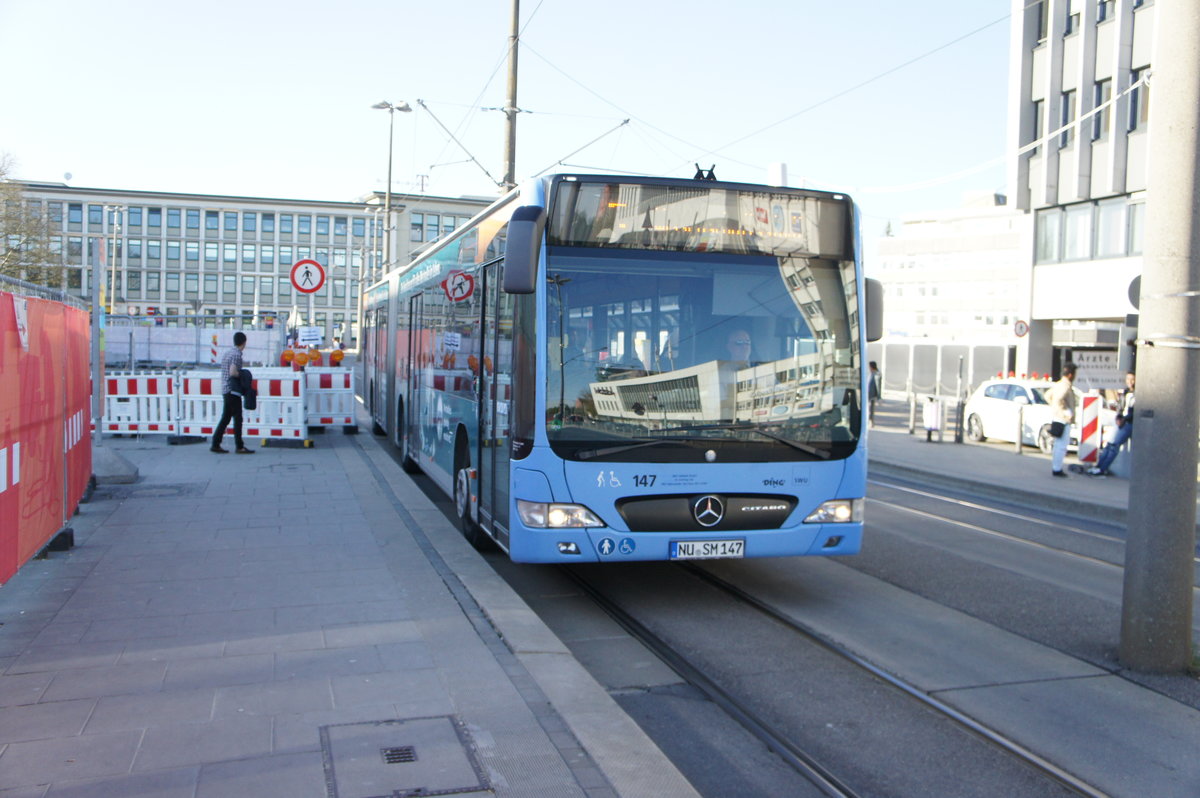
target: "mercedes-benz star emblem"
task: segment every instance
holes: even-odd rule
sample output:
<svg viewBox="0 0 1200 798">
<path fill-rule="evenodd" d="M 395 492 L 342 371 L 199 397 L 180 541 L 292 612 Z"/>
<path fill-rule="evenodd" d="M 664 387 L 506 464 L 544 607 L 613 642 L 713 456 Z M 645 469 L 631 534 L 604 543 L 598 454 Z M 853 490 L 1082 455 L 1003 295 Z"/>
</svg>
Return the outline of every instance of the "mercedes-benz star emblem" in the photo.
<svg viewBox="0 0 1200 798">
<path fill-rule="evenodd" d="M 694 504 L 692 509 L 695 520 L 703 527 L 710 528 L 720 523 L 724 516 L 725 510 L 723 503 L 718 497 L 711 495 L 700 497 Z"/>
</svg>

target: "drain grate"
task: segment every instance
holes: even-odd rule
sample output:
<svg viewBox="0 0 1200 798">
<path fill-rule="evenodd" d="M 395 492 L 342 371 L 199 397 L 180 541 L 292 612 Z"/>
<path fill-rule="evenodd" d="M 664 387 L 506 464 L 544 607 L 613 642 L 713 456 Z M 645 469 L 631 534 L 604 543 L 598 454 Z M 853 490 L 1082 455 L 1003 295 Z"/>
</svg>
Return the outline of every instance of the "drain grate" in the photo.
<svg viewBox="0 0 1200 798">
<path fill-rule="evenodd" d="M 415 762 L 417 758 L 414 746 L 402 746 L 404 747 L 386 748 L 381 749 L 381 753 L 386 764 L 399 764 Z"/>
<path fill-rule="evenodd" d="M 485 792 L 492 790 L 463 721 L 454 716 L 429 717 L 329 725 L 320 727 L 320 733 L 328 798 L 411 798 Z M 418 758 L 416 749 L 418 745 L 422 748 Z"/>
</svg>

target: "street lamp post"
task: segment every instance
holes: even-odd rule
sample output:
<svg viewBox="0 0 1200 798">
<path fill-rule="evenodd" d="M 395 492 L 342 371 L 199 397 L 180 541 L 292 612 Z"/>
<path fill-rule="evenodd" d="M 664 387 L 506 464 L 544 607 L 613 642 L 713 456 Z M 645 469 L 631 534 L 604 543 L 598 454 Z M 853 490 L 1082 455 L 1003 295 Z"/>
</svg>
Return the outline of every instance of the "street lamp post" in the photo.
<svg viewBox="0 0 1200 798">
<path fill-rule="evenodd" d="M 384 100 L 371 106 L 373 109 L 388 110 L 389 114 L 389 134 L 387 180 L 385 199 L 385 225 L 384 232 L 385 246 L 383 270 L 385 273 L 392 255 L 391 246 L 391 234 L 392 224 L 391 209 L 392 175 L 393 127 L 395 112 L 411 112 L 412 110 L 408 103 L 403 101 L 398 106 Z"/>
</svg>

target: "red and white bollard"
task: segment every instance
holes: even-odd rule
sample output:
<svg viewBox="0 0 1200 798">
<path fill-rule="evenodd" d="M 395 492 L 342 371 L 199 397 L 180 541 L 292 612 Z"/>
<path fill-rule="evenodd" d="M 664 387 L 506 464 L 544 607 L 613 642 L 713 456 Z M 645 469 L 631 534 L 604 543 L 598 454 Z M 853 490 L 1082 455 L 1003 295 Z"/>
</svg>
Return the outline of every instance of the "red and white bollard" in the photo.
<svg viewBox="0 0 1200 798">
<path fill-rule="evenodd" d="M 1079 420 L 1079 440 L 1077 456 L 1081 463 L 1095 464 L 1098 460 L 1101 430 L 1099 420 L 1099 412 L 1102 402 L 1099 396 L 1088 395 L 1083 397 L 1083 402 Z"/>
</svg>

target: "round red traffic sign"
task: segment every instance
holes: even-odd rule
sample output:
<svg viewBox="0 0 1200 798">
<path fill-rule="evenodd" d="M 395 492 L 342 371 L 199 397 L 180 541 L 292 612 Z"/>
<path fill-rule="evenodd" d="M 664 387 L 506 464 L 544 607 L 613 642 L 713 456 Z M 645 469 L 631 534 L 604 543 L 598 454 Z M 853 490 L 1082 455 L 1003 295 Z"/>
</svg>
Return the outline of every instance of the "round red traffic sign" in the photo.
<svg viewBox="0 0 1200 798">
<path fill-rule="evenodd" d="M 310 259 L 303 259 L 296 262 L 291 269 L 290 277 L 292 285 L 301 293 L 314 293 L 322 287 L 326 278 L 324 269 L 318 261 Z"/>
<path fill-rule="evenodd" d="M 1029 324 L 1023 320 L 1017 320 L 1014 325 L 1014 332 L 1016 336 L 1021 337 L 1025 336 L 1029 331 Z"/>
</svg>

